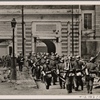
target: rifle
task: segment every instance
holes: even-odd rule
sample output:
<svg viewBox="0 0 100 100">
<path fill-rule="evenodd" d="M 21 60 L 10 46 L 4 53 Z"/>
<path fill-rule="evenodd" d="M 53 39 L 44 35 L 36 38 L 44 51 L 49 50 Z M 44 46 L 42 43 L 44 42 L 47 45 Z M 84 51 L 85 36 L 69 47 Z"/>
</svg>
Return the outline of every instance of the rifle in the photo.
<svg viewBox="0 0 100 100">
<path fill-rule="evenodd" d="M 94 63 L 97 57 L 98 57 L 100 52 L 98 52 L 95 57 L 94 57 L 92 61 L 94 62 L 92 63 Z"/>
</svg>

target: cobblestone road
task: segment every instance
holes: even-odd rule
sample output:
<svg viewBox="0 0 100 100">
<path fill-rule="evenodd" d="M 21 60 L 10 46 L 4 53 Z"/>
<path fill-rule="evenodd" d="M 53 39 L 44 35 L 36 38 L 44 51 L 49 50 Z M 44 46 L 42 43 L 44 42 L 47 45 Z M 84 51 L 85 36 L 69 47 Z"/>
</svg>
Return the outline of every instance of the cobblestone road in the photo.
<svg viewBox="0 0 100 100">
<path fill-rule="evenodd" d="M 66 89 L 60 89 L 58 82 L 57 85 L 52 85 L 52 83 L 49 90 L 47 90 L 45 88 L 45 84 L 40 82 L 38 82 L 40 88 L 38 89 L 35 87 L 31 88 L 27 88 L 23 87 L 25 88 L 20 88 L 20 87 L 19 85 L 16 89 L 16 86 L 15 86 L 10 83 L 9 83 L 3 82 L 5 83 L 0 83 L 0 95 L 87 95 L 86 89 L 85 86 L 83 91 L 76 91 L 72 90 L 74 91 L 70 94 L 68 94 Z M 96 95 L 100 94 L 100 88 L 96 89 L 93 89 L 93 94 Z"/>
</svg>

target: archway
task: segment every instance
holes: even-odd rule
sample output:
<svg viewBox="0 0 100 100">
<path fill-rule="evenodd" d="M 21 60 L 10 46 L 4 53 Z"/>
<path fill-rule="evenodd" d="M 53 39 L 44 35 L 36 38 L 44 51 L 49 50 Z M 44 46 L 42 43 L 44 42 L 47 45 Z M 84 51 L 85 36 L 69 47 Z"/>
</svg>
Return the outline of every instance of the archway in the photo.
<svg viewBox="0 0 100 100">
<path fill-rule="evenodd" d="M 55 44 L 50 40 L 45 39 L 41 40 L 41 41 L 46 44 L 47 48 L 47 52 L 51 54 L 51 52 L 55 53 L 56 51 L 56 49 Z"/>
</svg>

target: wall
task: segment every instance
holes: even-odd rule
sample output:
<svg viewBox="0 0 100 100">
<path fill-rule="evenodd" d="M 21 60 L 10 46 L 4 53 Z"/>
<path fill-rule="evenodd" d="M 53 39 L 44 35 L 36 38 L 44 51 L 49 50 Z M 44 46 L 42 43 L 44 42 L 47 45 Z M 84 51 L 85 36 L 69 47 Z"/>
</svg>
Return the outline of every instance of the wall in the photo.
<svg viewBox="0 0 100 100">
<path fill-rule="evenodd" d="M 44 22 L 42 23 L 46 22 L 48 23 L 52 22 L 56 23 L 58 22 L 60 23 L 59 28 L 60 28 L 60 32 L 58 33 L 62 34 L 60 36 L 59 46 L 57 43 L 56 45 L 57 49 L 63 54 L 67 55 L 69 52 L 69 54 L 72 52 L 68 50 L 71 50 L 72 46 L 71 45 L 71 29 L 72 31 L 71 26 L 71 20 L 72 22 L 71 12 L 68 12 L 69 10 L 71 11 L 71 9 L 68 10 L 64 9 L 61 11 L 61 9 L 53 9 L 52 11 L 48 12 L 47 10 L 49 9 L 46 9 L 46 12 L 42 12 L 44 13 L 42 15 L 41 12 L 42 11 L 44 10 L 38 9 L 36 9 L 36 12 L 35 10 L 34 8 L 33 11 L 31 12 L 32 8 L 30 11 L 30 12 L 25 11 L 24 22 L 25 20 L 25 49 L 26 47 L 25 51 L 26 53 L 27 54 L 32 51 L 33 48 L 32 47 L 33 45 L 31 44 L 32 40 L 32 28 L 34 31 L 34 26 L 33 28 L 32 23 L 37 22 Z M 21 18 L 21 12 L 19 14 L 15 14 L 18 12 L 14 12 L 14 14 L 11 14 L 10 10 L 9 12 L 10 14 L 6 15 L 8 14 L 3 14 L 3 15 L 1 14 L 0 20 L 3 21 L 7 21 L 11 22 L 11 21 L 13 17 L 15 18 L 17 22 L 16 31 L 17 34 L 15 38 L 16 38 L 16 49 L 15 49 L 17 54 L 21 53 L 22 51 L 22 39 L 21 37 L 22 31 L 21 27 L 22 29 L 21 23 L 22 19 Z M 76 50 L 75 48 L 76 55 L 79 54 L 79 42 L 80 44 L 79 39 L 78 33 L 79 31 L 79 27 L 74 25 L 75 30 L 74 28 L 75 39 L 76 43 L 75 41 L 75 46 Z M 77 20 L 77 16 L 74 15 L 74 22 L 78 21 Z M 68 30 L 68 22 L 70 22 L 70 26 Z M 11 26 L 9 23 L 9 30 L 11 30 Z M 12 32 L 11 31 L 9 32 L 6 33 L 8 34 L 12 34 Z M 41 13 L 36 14 L 38 11 Z M 68 35 L 69 33 L 70 35 L 69 38 Z M 34 13 L 33 13 L 32 12 L 35 12 L 35 15 Z M 28 14 L 25 13 L 27 12 Z M 21 11 L 21 9 L 19 10 Z M 4 13 L 3 11 L 2 13 Z M 68 14 L 69 13 L 71 14 Z M 70 33 L 69 32 L 70 30 Z"/>
</svg>

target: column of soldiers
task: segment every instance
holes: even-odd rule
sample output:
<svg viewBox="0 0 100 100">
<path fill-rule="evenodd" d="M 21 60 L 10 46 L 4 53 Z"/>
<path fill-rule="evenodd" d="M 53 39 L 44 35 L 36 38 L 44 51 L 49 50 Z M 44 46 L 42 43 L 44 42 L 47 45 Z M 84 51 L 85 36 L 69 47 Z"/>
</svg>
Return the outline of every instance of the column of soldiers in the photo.
<svg viewBox="0 0 100 100">
<path fill-rule="evenodd" d="M 83 90 L 83 82 L 82 77 L 85 76 L 87 89 L 87 92 L 91 94 L 92 92 L 94 79 L 96 75 L 98 75 L 100 76 L 99 70 L 100 68 L 100 63 L 98 66 L 95 62 L 96 57 L 97 57 L 98 55 L 95 57 L 91 57 L 90 61 L 85 63 L 82 61 L 81 60 L 79 56 L 73 57 L 72 56 L 68 57 L 60 56 L 56 53 L 57 54 L 51 53 L 51 55 L 50 55 L 47 53 L 35 54 L 37 53 L 30 53 L 27 60 L 28 61 L 28 65 L 31 69 L 32 75 L 34 77 L 36 77 L 36 79 L 42 79 L 40 80 L 46 84 L 46 89 L 49 89 L 49 87 L 53 81 L 53 85 L 56 85 L 57 79 L 58 76 L 59 78 L 59 82 L 61 89 L 66 87 L 66 88 L 68 91 L 68 93 L 71 93 L 73 88 L 76 90 L 74 91 L 78 91 L 79 87 L 80 86 L 81 86 L 81 90 Z M 8 67 L 11 66 L 11 57 L 8 56 L 4 57 L 3 55 L 2 59 L 3 65 L 4 67 Z M 20 54 L 17 59 L 19 67 L 19 71 L 22 71 L 23 67 L 24 59 L 22 55 L 23 54 Z"/>
<path fill-rule="evenodd" d="M 99 52 L 96 56 L 97 57 L 92 57 L 88 62 L 86 62 L 79 57 L 81 56 L 63 56 L 65 55 L 60 56 L 56 53 L 50 53 L 52 54 L 46 53 L 30 53 L 28 57 L 27 58 L 28 66 L 31 70 L 32 75 L 36 80 L 40 80 L 41 82 L 45 83 L 46 87 L 46 89 L 49 89 L 52 83 L 54 84 L 52 85 L 56 85 L 57 81 L 59 81 L 60 88 L 63 89 L 67 88 L 68 93 L 72 93 L 72 90 L 78 91 L 80 86 L 82 91 L 83 90 L 84 84 L 86 84 L 87 88 L 87 93 L 88 93 L 92 94 L 93 84 L 95 76 L 98 75 L 99 69 L 98 71 L 98 66 L 95 62 L 95 58 L 96 59 L 99 54 Z M 22 71 L 24 58 L 20 55 L 19 60 L 20 63 L 19 67 L 20 71 Z M 85 83 L 83 81 L 83 76 L 85 79 Z M 21 62 L 21 58 L 23 58 L 22 60 Z"/>
<path fill-rule="evenodd" d="M 80 56 L 63 56 L 65 55 L 60 56 L 56 53 L 50 53 L 52 54 L 46 53 L 30 53 L 28 57 L 27 56 L 28 67 L 30 68 L 32 75 L 36 80 L 40 80 L 41 82 L 45 83 L 46 87 L 46 89 L 49 89 L 52 83 L 55 85 L 57 84 L 57 81 L 59 81 L 60 88 L 63 89 L 67 88 L 68 93 L 72 93 L 73 89 L 76 91 L 78 91 L 80 88 L 80 86 L 82 91 L 85 84 L 87 88 L 87 93 L 92 94 L 93 86 L 94 81 L 95 77 L 99 76 L 100 78 L 100 60 L 97 64 L 95 61 L 99 54 L 99 52 L 95 57 L 91 57 L 90 60 L 85 62 L 85 61 L 80 58 Z M 24 58 L 21 53 L 17 58 L 17 62 L 19 67 L 19 71 L 23 72 L 24 62 Z M 3 67 L 10 67 L 11 65 L 11 57 L 7 55 L 2 57 Z M 83 78 L 85 78 L 85 83 L 83 82 Z"/>
</svg>

